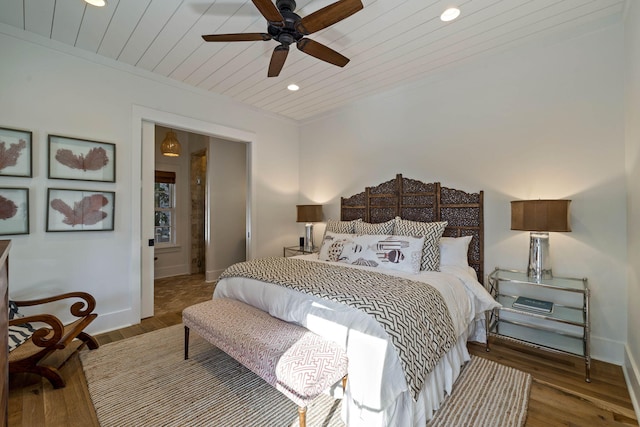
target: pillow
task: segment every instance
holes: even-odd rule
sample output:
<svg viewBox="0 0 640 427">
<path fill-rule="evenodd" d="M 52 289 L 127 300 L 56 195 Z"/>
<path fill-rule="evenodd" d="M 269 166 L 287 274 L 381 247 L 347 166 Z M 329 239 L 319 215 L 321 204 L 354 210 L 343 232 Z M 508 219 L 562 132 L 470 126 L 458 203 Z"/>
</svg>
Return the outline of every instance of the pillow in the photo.
<svg viewBox="0 0 640 427">
<path fill-rule="evenodd" d="M 9 300 L 8 303 L 9 316 L 9 320 L 11 320 L 15 318 L 24 317 L 18 313 L 19 309 L 15 302 L 13 300 Z"/>
<path fill-rule="evenodd" d="M 448 222 L 431 222 L 429 223 L 406 220 L 396 217 L 394 232 L 395 235 L 410 236 L 424 236 L 424 245 L 422 253 L 421 270 L 428 271 L 439 271 L 440 261 L 440 256 L 439 241 Z"/>
<path fill-rule="evenodd" d="M 354 265 L 360 265 L 416 273 L 420 271 L 422 254 L 422 249 L 424 245 L 424 237 L 385 235 L 374 235 L 342 234 L 327 232 L 323 241 L 319 255 L 320 260 L 336 262 L 342 262 Z"/>
<path fill-rule="evenodd" d="M 355 223 L 363 221 L 362 219 L 358 219 L 350 221 L 343 221 L 328 219 L 326 227 L 325 232 L 340 233 L 354 233 L 354 227 Z"/>
<path fill-rule="evenodd" d="M 35 328 L 30 323 L 26 322 L 27 323 L 16 325 L 10 325 L 8 328 L 8 351 L 10 352 L 28 340 L 35 331 Z M 18 307 L 13 300 L 9 300 L 8 311 L 9 309 L 9 320 L 25 317 L 18 312 Z"/>
<path fill-rule="evenodd" d="M 369 235 L 392 235 L 393 233 L 395 222 L 395 218 L 386 222 L 380 223 L 370 223 L 362 221 L 355 222 L 354 227 L 354 233 L 358 234 Z"/>
<path fill-rule="evenodd" d="M 473 236 L 464 236 L 459 238 L 447 237 L 442 237 L 439 242 L 440 252 L 440 266 L 447 265 L 454 266 L 469 267 L 468 260 L 468 248 Z"/>
</svg>

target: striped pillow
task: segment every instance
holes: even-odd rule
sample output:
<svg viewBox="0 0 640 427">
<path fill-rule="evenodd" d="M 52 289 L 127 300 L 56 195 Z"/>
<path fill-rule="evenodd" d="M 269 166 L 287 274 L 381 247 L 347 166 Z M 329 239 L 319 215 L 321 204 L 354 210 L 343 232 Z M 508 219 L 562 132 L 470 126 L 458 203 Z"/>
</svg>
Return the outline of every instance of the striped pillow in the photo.
<svg viewBox="0 0 640 427">
<path fill-rule="evenodd" d="M 28 340 L 35 331 L 35 328 L 30 323 L 26 322 L 24 324 L 14 325 L 10 325 L 8 328 L 8 350 L 10 352 Z M 18 312 L 18 307 L 14 301 L 9 300 L 9 320 L 25 317 Z"/>
<path fill-rule="evenodd" d="M 422 253 L 421 270 L 426 271 L 440 271 L 440 254 L 439 241 L 448 222 L 431 222 L 429 223 L 406 220 L 396 217 L 394 232 L 395 235 L 412 236 L 420 237 L 424 236 L 425 239 Z"/>
<path fill-rule="evenodd" d="M 370 223 L 362 221 L 359 221 L 354 224 L 354 234 L 371 235 L 389 235 L 393 234 L 394 227 L 395 223 L 395 218 L 386 222 L 380 223 Z"/>
<path fill-rule="evenodd" d="M 326 226 L 325 233 L 328 232 L 343 234 L 354 234 L 354 228 L 355 224 L 362 221 L 362 219 L 358 219 L 350 221 L 342 221 L 329 219 Z"/>
</svg>

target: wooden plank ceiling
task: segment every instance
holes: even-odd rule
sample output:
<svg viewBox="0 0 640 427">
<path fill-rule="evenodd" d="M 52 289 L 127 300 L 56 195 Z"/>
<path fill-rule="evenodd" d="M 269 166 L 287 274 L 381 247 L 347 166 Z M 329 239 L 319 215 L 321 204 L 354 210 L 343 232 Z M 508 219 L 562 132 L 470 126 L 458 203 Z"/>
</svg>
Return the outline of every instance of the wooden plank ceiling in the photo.
<svg viewBox="0 0 640 427">
<path fill-rule="evenodd" d="M 622 19 L 625 0 L 362 0 L 365 9 L 326 29 L 308 36 L 350 58 L 350 63 L 341 68 L 328 64 L 292 48 L 279 78 L 267 78 L 268 63 L 277 41 L 221 43 L 205 43 L 201 34 L 256 32 L 266 32 L 266 22 L 250 0 L 107 0 L 107 7 L 91 7 L 81 0 L 1 0 L 0 5 L 0 32 L 8 26 L 18 28 L 17 35 L 31 33 L 209 91 L 223 94 L 245 103 L 298 120 L 306 120 L 361 98 L 421 79 L 478 57 L 513 48 L 528 42 L 573 34 Z M 303 17 L 333 2 L 333 0 L 298 0 L 296 13 Z M 457 20 L 447 23 L 440 21 L 439 16 L 448 5 L 458 5 L 462 13 Z M 288 83 L 297 83 L 301 88 L 297 93 L 286 90 Z"/>
</svg>

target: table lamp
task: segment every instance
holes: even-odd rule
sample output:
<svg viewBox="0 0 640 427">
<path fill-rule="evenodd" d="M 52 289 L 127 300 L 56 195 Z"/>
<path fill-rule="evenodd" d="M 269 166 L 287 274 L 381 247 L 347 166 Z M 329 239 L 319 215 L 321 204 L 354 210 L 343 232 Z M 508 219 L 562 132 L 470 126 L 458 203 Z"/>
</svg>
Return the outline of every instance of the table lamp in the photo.
<svg viewBox="0 0 640 427">
<path fill-rule="evenodd" d="M 305 222 L 305 238 L 304 251 L 311 251 L 314 249 L 313 234 L 313 223 L 322 221 L 323 214 L 322 211 L 322 205 L 297 205 L 297 222 Z"/>
<path fill-rule="evenodd" d="M 522 200 L 511 202 L 511 230 L 517 230 L 530 231 L 530 238 L 529 259 L 527 271 L 528 277 L 533 280 L 549 279 L 553 278 L 549 255 L 549 232 L 571 232 L 569 217 L 570 215 L 569 207 L 571 200 Z"/>
</svg>

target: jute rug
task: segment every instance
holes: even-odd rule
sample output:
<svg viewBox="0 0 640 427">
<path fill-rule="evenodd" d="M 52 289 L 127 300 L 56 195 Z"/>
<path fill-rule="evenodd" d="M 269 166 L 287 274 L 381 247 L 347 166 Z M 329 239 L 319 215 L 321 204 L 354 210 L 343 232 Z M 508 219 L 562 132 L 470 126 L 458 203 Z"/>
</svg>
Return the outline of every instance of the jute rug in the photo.
<svg viewBox="0 0 640 427">
<path fill-rule="evenodd" d="M 186 362 L 183 358 L 183 325 L 174 326 L 105 345 L 94 351 L 81 351 L 80 356 L 90 392 L 101 427 L 155 426 L 248 426 L 298 426 L 297 406 L 246 368 L 195 334 L 191 334 L 190 357 Z M 474 356 L 464 369 L 452 393 L 429 426 L 522 426 L 525 420 L 530 382 L 528 374 Z M 340 418 L 340 401 L 321 394 L 307 409 L 307 423 L 308 427 L 345 427 Z"/>
</svg>

